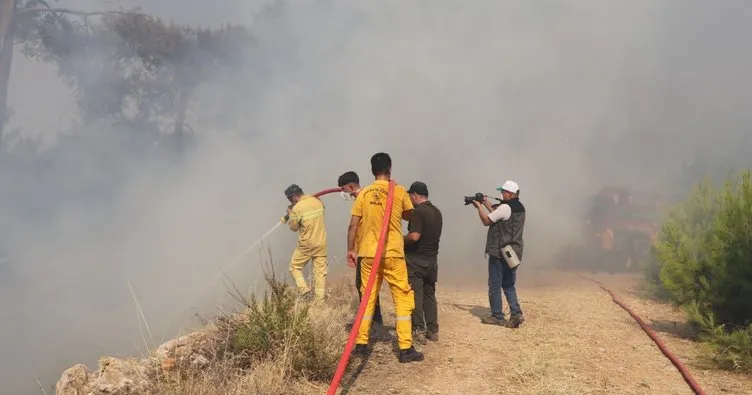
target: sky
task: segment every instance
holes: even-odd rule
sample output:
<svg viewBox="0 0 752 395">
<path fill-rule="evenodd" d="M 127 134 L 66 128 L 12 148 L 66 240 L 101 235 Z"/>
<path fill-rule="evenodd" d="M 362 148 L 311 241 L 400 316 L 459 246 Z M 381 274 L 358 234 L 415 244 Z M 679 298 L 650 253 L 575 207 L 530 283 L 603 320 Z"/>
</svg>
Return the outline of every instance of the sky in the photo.
<svg viewBox="0 0 752 395">
<path fill-rule="evenodd" d="M 462 197 L 479 192 L 490 194 L 508 178 L 518 182 L 528 211 L 522 277 L 526 267 L 549 267 L 561 259 L 561 248 L 579 234 L 579 221 L 589 193 L 605 185 L 623 185 L 643 195 L 659 192 L 676 183 L 682 167 L 702 154 L 711 164 L 738 165 L 750 156 L 748 140 L 752 99 L 752 60 L 744 39 L 752 34 L 752 9 L 742 1 L 545 2 L 505 1 L 290 0 L 276 12 L 262 12 L 266 2 L 231 0 L 209 2 L 192 0 L 117 1 L 69 0 L 64 5 L 88 10 L 136 6 L 174 23 L 213 26 L 229 23 L 249 25 L 258 41 L 246 64 L 202 87 L 188 120 L 200 136 L 198 146 L 182 166 L 125 166 L 110 195 L 65 203 L 61 212 L 42 226 L 15 217 L 8 235 L 19 275 L 4 290 L 1 381 L 16 384 L 19 393 L 36 391 L 35 375 L 47 386 L 54 384 L 62 370 L 78 361 L 93 365 L 100 355 L 135 355 L 145 347 L 129 282 L 150 325 L 155 344 L 197 324 L 192 313 L 210 314 L 228 303 L 220 268 L 243 290 L 259 289 L 261 261 L 270 259 L 283 275 L 296 237 L 282 226 L 266 240 L 269 249 L 253 249 L 244 259 L 233 260 L 278 221 L 286 205 L 282 192 L 292 182 L 311 193 L 334 186 L 338 175 L 354 169 L 365 184 L 371 181 L 369 157 L 382 150 L 393 158 L 393 177 L 405 186 L 418 179 L 428 185 L 431 200 L 444 212 L 439 279 L 486 270 L 483 252 L 486 231 L 473 208 L 462 205 Z M 39 136 L 52 146 L 78 115 L 72 94 L 50 65 L 15 56 L 9 96 L 16 126 L 27 136 Z M 85 188 L 89 179 L 114 178 L 102 161 L 130 164 L 140 153 L 106 138 L 79 149 L 92 163 L 60 177 L 76 188 Z M 332 195 L 326 199 L 331 273 L 346 273 L 343 261 L 349 203 Z M 40 192 L 29 198 L 42 206 L 57 198 Z M 11 202 L 0 202 L 0 212 L 12 212 Z M 216 122 L 217 116 L 232 120 L 231 127 Z M 18 176 L 12 182 L 43 182 Z"/>
</svg>

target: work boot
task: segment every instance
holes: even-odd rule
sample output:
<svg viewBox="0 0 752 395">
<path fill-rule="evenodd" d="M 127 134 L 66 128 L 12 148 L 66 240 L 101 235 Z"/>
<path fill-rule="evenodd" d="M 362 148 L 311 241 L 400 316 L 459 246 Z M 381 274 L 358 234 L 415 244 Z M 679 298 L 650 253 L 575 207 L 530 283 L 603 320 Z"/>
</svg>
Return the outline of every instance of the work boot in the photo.
<svg viewBox="0 0 752 395">
<path fill-rule="evenodd" d="M 365 357 L 369 355 L 371 351 L 368 347 L 368 345 L 366 344 L 356 344 L 356 345 L 353 350 L 352 355 L 354 356 Z"/>
<path fill-rule="evenodd" d="M 413 341 L 415 341 L 423 345 L 427 344 L 426 335 L 425 337 L 424 331 L 420 330 L 413 330 L 412 333 L 412 337 Z"/>
<path fill-rule="evenodd" d="M 439 338 L 438 339 L 438 334 L 439 333 L 435 332 L 428 331 L 426 334 L 427 341 L 428 340 L 435 342 L 438 342 Z"/>
<path fill-rule="evenodd" d="M 517 328 L 523 323 L 524 323 L 525 319 L 522 313 L 520 313 L 511 316 L 509 322 L 507 323 L 507 327 L 512 328 Z"/>
<path fill-rule="evenodd" d="M 500 319 L 492 315 L 490 315 L 490 316 L 482 318 L 481 321 L 484 324 L 506 326 L 507 322 L 504 318 Z"/>
<path fill-rule="evenodd" d="M 424 354 L 417 351 L 412 346 L 408 349 L 400 350 L 399 355 L 399 363 L 405 363 L 417 361 L 422 361 L 424 358 Z"/>
</svg>

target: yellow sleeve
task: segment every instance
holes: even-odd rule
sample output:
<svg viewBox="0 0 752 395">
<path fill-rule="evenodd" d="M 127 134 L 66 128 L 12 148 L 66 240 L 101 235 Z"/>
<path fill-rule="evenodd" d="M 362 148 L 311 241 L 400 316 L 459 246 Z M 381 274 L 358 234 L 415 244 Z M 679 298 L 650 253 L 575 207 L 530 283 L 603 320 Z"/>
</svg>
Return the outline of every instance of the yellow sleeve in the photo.
<svg viewBox="0 0 752 395">
<path fill-rule="evenodd" d="M 414 207 L 407 192 L 405 188 L 400 188 L 401 197 L 402 201 L 402 210 L 403 212 L 412 210 L 415 208 Z"/>
<path fill-rule="evenodd" d="M 292 231 L 298 231 L 299 229 L 299 219 L 298 215 L 294 209 L 295 208 L 293 208 L 290 213 L 290 214 L 289 218 L 287 222 L 289 227 Z"/>
</svg>

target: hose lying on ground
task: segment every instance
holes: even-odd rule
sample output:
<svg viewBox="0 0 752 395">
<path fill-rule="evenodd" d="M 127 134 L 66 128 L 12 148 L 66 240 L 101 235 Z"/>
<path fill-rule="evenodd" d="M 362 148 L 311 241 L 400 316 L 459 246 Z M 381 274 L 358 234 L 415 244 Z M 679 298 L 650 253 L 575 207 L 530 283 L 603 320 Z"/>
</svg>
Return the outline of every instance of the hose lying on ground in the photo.
<svg viewBox="0 0 752 395">
<path fill-rule="evenodd" d="M 351 354 L 365 311 L 375 280 L 375 276 L 379 269 L 381 259 L 384 252 L 385 241 L 392 211 L 393 201 L 394 181 L 390 181 L 387 196 L 384 215 L 378 241 L 372 268 L 356 315 L 355 320 L 343 353 L 340 359 L 334 376 L 326 395 L 334 395 L 340 383 L 343 376 Z"/>
<path fill-rule="evenodd" d="M 604 286 L 602 282 L 583 276 L 579 276 L 582 278 L 593 282 L 599 285 L 601 289 L 607 292 L 615 303 L 624 309 L 640 326 L 654 342 L 665 356 L 666 356 L 679 371 L 690 388 L 698 395 L 705 395 L 705 393 L 687 369 L 678 358 L 678 357 L 669 350 L 664 343 L 652 329 L 632 310 L 624 303 L 610 290 Z"/>
</svg>

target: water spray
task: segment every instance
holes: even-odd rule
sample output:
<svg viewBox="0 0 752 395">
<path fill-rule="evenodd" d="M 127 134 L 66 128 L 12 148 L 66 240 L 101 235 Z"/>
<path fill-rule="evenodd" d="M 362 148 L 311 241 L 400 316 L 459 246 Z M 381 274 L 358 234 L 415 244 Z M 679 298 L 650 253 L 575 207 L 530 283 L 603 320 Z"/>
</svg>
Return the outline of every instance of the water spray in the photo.
<svg viewBox="0 0 752 395">
<path fill-rule="evenodd" d="M 230 269 L 234 267 L 256 247 L 263 241 L 273 234 L 282 224 L 286 223 L 287 219 L 283 217 L 282 220 L 276 223 L 267 231 L 261 236 L 250 244 L 243 252 L 220 267 L 220 269 L 216 276 L 197 292 L 195 297 L 191 299 L 189 306 L 208 290 L 211 286 L 215 284 L 225 272 L 222 268 Z M 312 195 L 312 196 L 317 198 L 332 193 L 341 192 L 343 188 L 333 188 L 329 189 L 326 189 Z M 172 325 L 176 318 L 183 310 L 177 310 L 176 315 L 170 321 Z"/>
</svg>

